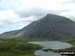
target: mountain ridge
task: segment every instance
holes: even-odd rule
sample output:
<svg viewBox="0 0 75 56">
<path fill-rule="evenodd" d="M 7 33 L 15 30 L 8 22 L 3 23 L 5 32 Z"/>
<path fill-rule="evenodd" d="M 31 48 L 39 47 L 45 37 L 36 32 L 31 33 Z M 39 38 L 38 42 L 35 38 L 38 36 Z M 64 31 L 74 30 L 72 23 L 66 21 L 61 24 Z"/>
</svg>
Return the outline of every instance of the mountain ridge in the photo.
<svg viewBox="0 0 75 56">
<path fill-rule="evenodd" d="M 74 22 L 71 20 L 65 17 L 52 14 L 47 14 L 46 16 L 38 20 L 33 22 L 27 26 L 20 30 L 10 32 L 9 31 L 8 36 L 16 37 L 14 38 L 28 39 L 28 40 L 31 39 L 44 39 L 57 40 L 63 40 L 69 38 L 67 39 L 75 38 L 75 22 Z M 6 34 L 7 35 L 6 33 L 1 35 L 5 35 Z"/>
</svg>

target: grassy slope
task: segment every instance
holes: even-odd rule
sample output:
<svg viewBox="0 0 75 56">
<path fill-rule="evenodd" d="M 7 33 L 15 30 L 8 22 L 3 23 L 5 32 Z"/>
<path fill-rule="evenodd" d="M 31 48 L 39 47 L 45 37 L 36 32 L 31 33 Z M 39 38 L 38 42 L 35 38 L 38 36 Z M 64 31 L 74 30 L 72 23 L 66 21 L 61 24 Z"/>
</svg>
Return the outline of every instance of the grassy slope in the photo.
<svg viewBox="0 0 75 56">
<path fill-rule="evenodd" d="M 73 45 L 73 47 L 65 49 L 65 50 L 70 51 L 75 51 L 75 39 L 71 39 L 73 40 L 65 40 L 63 41 L 69 43 Z"/>
<path fill-rule="evenodd" d="M 72 40 L 66 40 L 62 41 L 65 42 L 69 43 L 73 45 L 73 47 L 65 49 L 62 49 L 62 51 L 75 51 L 75 39 L 70 39 Z M 66 55 L 69 56 L 75 56 L 75 55 Z"/>
<path fill-rule="evenodd" d="M 30 44 L 26 43 L 29 41 L 17 40 L 0 40 L 0 56 L 34 56 L 34 51 L 35 51 L 42 48 L 42 47 L 38 45 Z"/>
<path fill-rule="evenodd" d="M 37 50 L 43 48 L 41 46 L 32 44 L 28 44 L 27 42 L 29 42 L 29 41 L 23 40 L 16 40 L 12 39 L 14 40 L 11 39 L 7 40 L 9 39 L 5 40 L 0 40 L 0 56 L 34 56 L 34 52 Z M 72 44 L 74 46 L 72 48 L 62 49 L 62 51 L 75 51 L 75 39 L 73 40 L 65 40 L 62 42 L 66 42 Z M 49 50 L 55 52 L 59 52 L 59 50 Z M 46 41 L 44 40 L 35 40 L 36 41 Z M 31 41 L 35 41 L 33 40 L 29 40 Z M 47 51 L 46 49 L 45 51 Z"/>
</svg>

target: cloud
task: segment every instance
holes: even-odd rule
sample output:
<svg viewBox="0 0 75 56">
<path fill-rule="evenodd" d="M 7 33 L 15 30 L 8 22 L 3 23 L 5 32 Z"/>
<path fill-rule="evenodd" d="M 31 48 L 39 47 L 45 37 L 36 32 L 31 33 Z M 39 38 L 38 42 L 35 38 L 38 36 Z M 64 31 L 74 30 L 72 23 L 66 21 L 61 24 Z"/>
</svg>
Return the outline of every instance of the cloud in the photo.
<svg viewBox="0 0 75 56">
<path fill-rule="evenodd" d="M 20 17 L 25 18 L 23 17 L 28 17 L 32 15 L 39 16 L 37 17 L 43 16 L 47 14 L 52 12 L 52 13 L 54 12 L 46 10 L 39 8 L 32 8 L 29 10 L 18 10 L 14 12 L 20 15 Z"/>
<path fill-rule="evenodd" d="M 3 29 L 2 33 L 3 31 L 4 33 L 4 29 L 2 28 L 9 28 L 6 30 L 13 30 L 20 29 L 24 27 L 37 19 L 37 17 L 33 15 L 33 16 L 22 18 L 19 17 L 19 15 L 15 14 L 14 11 L 10 10 L 6 10 L 4 11 L 0 11 L 0 29 Z M 36 18 L 35 20 L 33 19 Z"/>
<path fill-rule="evenodd" d="M 0 30 L 3 30 L 0 32 L 8 31 L 6 30 L 11 30 L 20 29 L 34 21 L 40 18 L 49 13 L 54 14 L 55 14 L 67 17 L 73 19 L 71 18 L 75 18 L 74 14 L 75 12 L 75 1 L 73 0 L 0 0 Z"/>
<path fill-rule="evenodd" d="M 38 1 L 34 0 L 29 1 L 31 0 L 22 0 L 24 1 L 20 1 L 21 7 L 20 8 L 16 8 L 15 11 L 15 13 L 19 14 L 21 18 L 22 17 L 26 17 L 31 15 L 35 15 L 39 17 L 41 14 L 41 16 L 49 13 L 61 15 L 61 12 L 63 15 L 64 16 L 66 17 L 67 16 L 63 14 L 65 12 L 67 12 L 71 11 L 75 12 L 75 11 L 72 10 L 75 10 L 75 5 L 74 0 L 55 0 L 57 1 L 53 0 L 36 0 Z M 70 19 L 72 15 L 69 15 L 70 17 Z M 71 14 L 73 14 L 72 12 Z M 68 15 L 67 13 L 66 14 Z"/>
<path fill-rule="evenodd" d="M 56 14 L 61 12 L 62 11 L 75 10 L 75 1 L 73 0 L 1 0 L 0 6 L 1 5 L 0 7 L 3 8 L 10 9 L 14 11 L 16 11 L 14 12 L 20 15 L 20 17 L 24 17 L 32 15 L 37 15 L 38 17 L 41 13 L 41 15 L 44 14 L 51 13 L 55 13 Z"/>
<path fill-rule="evenodd" d="M 61 12 L 60 15 L 65 16 L 69 18 L 74 19 L 75 17 L 74 13 L 75 15 L 75 10 L 71 11 Z"/>
<path fill-rule="evenodd" d="M 0 4 L 0 8 L 12 9 L 13 9 L 20 6 L 19 3 L 20 3 L 19 0 L 1 0 Z"/>
<path fill-rule="evenodd" d="M 61 4 L 64 4 L 75 3 L 75 0 L 68 0 L 63 3 Z"/>
</svg>

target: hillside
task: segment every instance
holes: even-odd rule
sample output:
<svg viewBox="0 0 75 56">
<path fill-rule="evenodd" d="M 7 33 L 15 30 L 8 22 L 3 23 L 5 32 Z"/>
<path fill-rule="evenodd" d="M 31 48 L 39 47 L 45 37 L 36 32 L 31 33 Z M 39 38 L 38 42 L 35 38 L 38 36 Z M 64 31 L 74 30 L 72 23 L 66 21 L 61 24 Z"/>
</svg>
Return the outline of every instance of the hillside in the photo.
<svg viewBox="0 0 75 56">
<path fill-rule="evenodd" d="M 49 14 L 44 17 L 38 20 L 33 22 L 27 26 L 20 30 L 9 32 L 8 32 L 1 34 L 2 37 L 6 36 L 9 37 L 7 36 L 11 37 L 9 36 L 17 38 L 26 39 L 26 40 L 29 39 L 27 40 L 32 39 L 42 39 L 55 40 L 60 40 L 69 39 L 73 39 L 74 38 L 75 40 L 75 22 L 74 22 L 71 20 L 67 18 L 61 16 L 50 14 Z"/>
<path fill-rule="evenodd" d="M 28 41 L 18 40 L 1 40 L 0 38 L 0 56 L 34 56 L 34 52 L 37 50 L 41 49 L 42 47 L 38 45 L 30 44 L 29 45 Z"/>
</svg>

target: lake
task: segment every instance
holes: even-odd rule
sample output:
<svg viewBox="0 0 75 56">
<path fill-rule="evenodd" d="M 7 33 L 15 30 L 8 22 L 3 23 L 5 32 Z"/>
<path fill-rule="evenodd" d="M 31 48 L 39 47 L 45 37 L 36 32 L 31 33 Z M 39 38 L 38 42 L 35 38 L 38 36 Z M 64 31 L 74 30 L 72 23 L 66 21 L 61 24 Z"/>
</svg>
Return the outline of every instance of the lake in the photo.
<svg viewBox="0 0 75 56">
<path fill-rule="evenodd" d="M 56 41 L 43 41 L 41 42 L 29 42 L 29 43 L 41 45 L 43 48 L 43 49 L 35 51 L 35 55 L 38 56 L 62 56 L 58 53 L 55 53 L 51 51 L 47 52 L 43 51 L 45 49 L 51 49 L 55 50 L 64 49 L 72 47 L 72 45 L 68 43 Z"/>
</svg>

